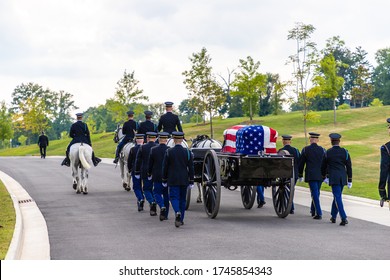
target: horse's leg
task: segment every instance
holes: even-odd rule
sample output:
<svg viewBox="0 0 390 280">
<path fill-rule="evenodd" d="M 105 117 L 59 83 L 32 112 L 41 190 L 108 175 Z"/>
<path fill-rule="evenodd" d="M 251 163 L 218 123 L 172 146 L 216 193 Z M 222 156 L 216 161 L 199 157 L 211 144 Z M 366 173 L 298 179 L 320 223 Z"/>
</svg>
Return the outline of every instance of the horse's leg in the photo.
<svg viewBox="0 0 390 280">
<path fill-rule="evenodd" d="M 88 194 L 87 184 L 88 178 L 88 170 L 83 167 L 81 168 L 82 184 L 81 182 L 82 186 L 82 190 L 83 194 Z"/>
<path fill-rule="evenodd" d="M 126 176 L 125 171 L 124 160 L 122 154 L 120 156 L 119 162 L 121 175 L 122 183 L 123 188 L 126 189 L 127 185 L 126 182 L 126 178 L 125 180 Z"/>
<path fill-rule="evenodd" d="M 71 166 L 72 170 L 73 184 L 73 189 L 76 190 L 77 188 L 78 183 L 77 176 L 77 170 L 73 163 L 72 164 L 72 168 Z"/>
</svg>

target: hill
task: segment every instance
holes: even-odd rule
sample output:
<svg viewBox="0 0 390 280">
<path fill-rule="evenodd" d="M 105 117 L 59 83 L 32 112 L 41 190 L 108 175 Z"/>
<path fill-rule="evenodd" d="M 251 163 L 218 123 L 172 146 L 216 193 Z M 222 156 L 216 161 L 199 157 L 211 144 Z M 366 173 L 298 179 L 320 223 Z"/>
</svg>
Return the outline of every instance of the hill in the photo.
<svg viewBox="0 0 390 280">
<path fill-rule="evenodd" d="M 321 116 L 318 123 L 308 123 L 308 131 L 314 131 L 321 134 L 319 145 L 330 149 L 329 133 L 336 132 L 342 134 L 341 145 L 349 150 L 352 159 L 353 169 L 353 188 L 349 190 L 344 190 L 344 193 L 368 198 L 379 199 L 377 188 L 379 173 L 380 154 L 379 149 L 381 145 L 389 141 L 386 119 L 390 116 L 390 106 L 383 106 L 337 111 L 337 124 L 333 125 L 333 111 L 316 112 Z M 293 112 L 275 116 L 258 117 L 253 120 L 253 124 L 259 124 L 268 126 L 277 130 L 279 134 L 293 134 L 293 146 L 302 149 L 305 145 L 302 116 L 301 112 Z M 114 133 L 92 134 L 92 143 L 97 156 L 109 158 L 113 158 L 116 145 L 113 141 Z M 230 119 L 219 119 L 213 120 L 214 138 L 223 141 L 223 131 L 233 125 L 250 123 L 248 118 L 234 118 Z M 0 150 L 0 156 L 10 156 L 39 155 L 38 145 L 29 145 L 16 148 Z M 205 134 L 210 135 L 210 129 L 209 124 L 191 124 L 182 125 L 188 139 L 195 138 L 196 135 Z M 48 155 L 64 155 L 69 139 L 50 141 L 48 149 Z M 277 149 L 282 146 L 281 140 L 277 141 Z M 323 185 L 323 189 L 329 190 L 329 187 Z"/>
</svg>

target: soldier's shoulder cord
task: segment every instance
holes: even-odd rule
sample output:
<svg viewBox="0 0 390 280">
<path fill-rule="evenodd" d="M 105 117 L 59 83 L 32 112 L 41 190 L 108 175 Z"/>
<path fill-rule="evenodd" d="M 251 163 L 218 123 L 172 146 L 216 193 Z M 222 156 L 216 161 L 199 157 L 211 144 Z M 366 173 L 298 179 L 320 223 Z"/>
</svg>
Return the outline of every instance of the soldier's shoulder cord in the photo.
<svg viewBox="0 0 390 280">
<path fill-rule="evenodd" d="M 387 146 L 387 143 L 383 145 L 387 151 L 387 152 L 390 157 L 390 152 Z"/>
</svg>

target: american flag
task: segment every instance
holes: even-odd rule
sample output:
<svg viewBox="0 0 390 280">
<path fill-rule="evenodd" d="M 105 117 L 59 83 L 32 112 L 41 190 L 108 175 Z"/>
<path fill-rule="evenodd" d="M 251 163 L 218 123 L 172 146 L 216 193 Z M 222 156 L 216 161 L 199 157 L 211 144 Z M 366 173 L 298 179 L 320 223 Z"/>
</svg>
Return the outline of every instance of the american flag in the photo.
<svg viewBox="0 0 390 280">
<path fill-rule="evenodd" d="M 227 129 L 223 132 L 224 140 L 222 151 L 223 152 L 235 153 L 236 151 L 236 134 L 238 130 L 246 126 L 247 125 L 236 125 Z"/>
<path fill-rule="evenodd" d="M 256 155 L 262 152 L 267 153 L 265 154 L 277 153 L 276 146 L 276 142 L 278 135 L 277 131 L 273 129 L 266 126 L 252 125 L 241 128 L 237 131 L 236 138 L 236 152 L 249 155 Z"/>
</svg>

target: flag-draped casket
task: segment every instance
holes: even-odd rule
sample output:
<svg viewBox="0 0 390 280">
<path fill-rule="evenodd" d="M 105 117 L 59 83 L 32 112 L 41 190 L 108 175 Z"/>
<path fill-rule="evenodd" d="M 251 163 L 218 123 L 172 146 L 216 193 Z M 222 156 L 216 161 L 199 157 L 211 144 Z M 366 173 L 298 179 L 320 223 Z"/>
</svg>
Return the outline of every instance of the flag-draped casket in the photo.
<svg viewBox="0 0 390 280">
<path fill-rule="evenodd" d="M 236 125 L 227 129 L 223 132 L 224 140 L 222 151 L 223 152 L 235 153 L 236 151 L 236 134 L 238 130 L 246 126 L 244 125 Z"/>
</svg>

